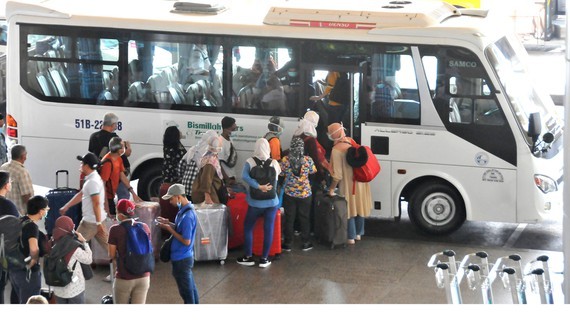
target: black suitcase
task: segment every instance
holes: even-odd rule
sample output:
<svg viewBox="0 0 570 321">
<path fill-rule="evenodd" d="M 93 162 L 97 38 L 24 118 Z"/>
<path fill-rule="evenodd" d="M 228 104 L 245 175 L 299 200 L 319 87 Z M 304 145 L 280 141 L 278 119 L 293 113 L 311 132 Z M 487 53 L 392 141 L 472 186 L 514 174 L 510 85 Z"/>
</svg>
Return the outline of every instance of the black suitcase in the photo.
<svg viewBox="0 0 570 321">
<path fill-rule="evenodd" d="M 80 191 L 73 188 L 69 188 L 69 172 L 66 170 L 58 170 L 56 173 L 56 188 L 47 192 L 46 197 L 49 202 L 49 208 L 48 214 L 45 220 L 45 226 L 48 236 L 52 236 L 52 231 L 55 225 L 56 219 L 60 216 L 59 209 L 62 207 Z M 77 228 L 82 218 L 81 203 L 79 203 L 68 210 L 66 214 L 68 216 L 72 219 L 75 225 L 75 228 Z M 66 185 L 62 187 L 59 184 L 59 178 L 60 174 L 66 174 Z"/>
<path fill-rule="evenodd" d="M 319 190 L 315 194 L 315 235 L 318 241 L 328 246 L 333 249 L 337 246 L 345 247 L 347 243 L 347 224 L 348 220 L 347 215 L 347 203 L 344 197 L 336 195 L 332 197 L 327 195 L 323 191 Z"/>
</svg>

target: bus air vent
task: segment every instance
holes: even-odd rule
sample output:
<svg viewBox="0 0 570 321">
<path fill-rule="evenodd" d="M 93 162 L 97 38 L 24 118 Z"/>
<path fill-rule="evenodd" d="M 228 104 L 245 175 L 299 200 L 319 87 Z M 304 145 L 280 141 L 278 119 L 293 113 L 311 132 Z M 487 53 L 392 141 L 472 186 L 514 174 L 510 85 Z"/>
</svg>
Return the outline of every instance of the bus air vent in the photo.
<svg viewBox="0 0 570 321">
<path fill-rule="evenodd" d="M 174 3 L 172 13 L 186 13 L 209 14 L 218 14 L 227 10 L 227 8 L 225 5 L 215 2 L 211 2 L 207 1 L 203 2 L 185 1 L 178 1 Z"/>
</svg>

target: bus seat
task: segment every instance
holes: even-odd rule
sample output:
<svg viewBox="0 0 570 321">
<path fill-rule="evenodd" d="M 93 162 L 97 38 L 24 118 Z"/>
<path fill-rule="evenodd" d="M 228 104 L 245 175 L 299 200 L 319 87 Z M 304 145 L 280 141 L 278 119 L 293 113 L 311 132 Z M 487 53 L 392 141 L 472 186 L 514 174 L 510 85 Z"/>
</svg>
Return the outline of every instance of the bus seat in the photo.
<svg viewBox="0 0 570 321">
<path fill-rule="evenodd" d="M 176 83 L 172 84 L 167 87 L 175 104 L 185 104 L 186 102 L 185 96 L 182 88 L 181 88 L 180 84 Z"/>
<path fill-rule="evenodd" d="M 253 91 L 253 87 L 251 85 L 247 85 L 241 89 L 238 93 L 239 101 L 239 107 L 242 108 L 255 108 L 255 95 Z"/>
<path fill-rule="evenodd" d="M 67 82 L 67 80 L 63 74 L 56 68 L 49 68 L 49 73 L 54 83 L 58 93 L 59 98 L 60 97 L 69 97 L 69 90 Z"/>
<path fill-rule="evenodd" d="M 147 84 L 154 98 L 155 102 L 160 103 L 169 103 L 171 98 L 167 88 L 168 84 L 168 80 L 164 79 L 161 74 L 152 74 L 148 79 Z"/>
<path fill-rule="evenodd" d="M 186 89 L 185 94 L 187 103 L 195 106 L 199 106 L 200 105 L 199 100 L 200 102 L 201 96 L 200 89 L 197 84 L 193 83 L 195 84 L 190 84 Z"/>
<path fill-rule="evenodd" d="M 38 67 L 37 61 L 31 61 L 31 60 L 27 62 L 27 72 L 28 86 L 38 93 L 42 93 L 42 90 L 39 84 L 37 76 L 39 72 Z"/>
<path fill-rule="evenodd" d="M 51 97 L 57 97 L 58 95 L 55 85 L 52 79 L 49 74 L 50 73 L 43 72 L 39 72 L 36 76 L 42 93 L 46 96 Z"/>
<path fill-rule="evenodd" d="M 395 118 L 417 119 L 421 118 L 420 117 L 420 105 L 418 101 L 405 99 L 395 99 L 394 102 L 394 109 L 396 112 Z"/>
<path fill-rule="evenodd" d="M 449 110 L 449 122 L 454 123 L 460 123 L 461 121 L 461 116 L 459 112 L 459 110 L 456 104 L 453 99 L 453 98 L 450 99 Z"/>
</svg>

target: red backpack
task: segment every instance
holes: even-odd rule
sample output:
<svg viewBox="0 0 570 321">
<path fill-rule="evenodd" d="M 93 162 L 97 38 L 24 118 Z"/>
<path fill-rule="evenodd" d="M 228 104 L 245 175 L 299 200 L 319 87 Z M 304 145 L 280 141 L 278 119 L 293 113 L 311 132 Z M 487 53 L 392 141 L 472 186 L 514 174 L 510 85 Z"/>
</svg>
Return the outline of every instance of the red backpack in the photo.
<svg viewBox="0 0 570 321">
<path fill-rule="evenodd" d="M 368 146 L 361 146 L 351 139 L 351 143 L 352 147 L 349 147 L 346 154 L 347 162 L 353 169 L 353 193 L 354 195 L 356 182 L 370 182 L 377 176 L 381 169 L 380 163 L 379 163 L 374 154 Z"/>
</svg>

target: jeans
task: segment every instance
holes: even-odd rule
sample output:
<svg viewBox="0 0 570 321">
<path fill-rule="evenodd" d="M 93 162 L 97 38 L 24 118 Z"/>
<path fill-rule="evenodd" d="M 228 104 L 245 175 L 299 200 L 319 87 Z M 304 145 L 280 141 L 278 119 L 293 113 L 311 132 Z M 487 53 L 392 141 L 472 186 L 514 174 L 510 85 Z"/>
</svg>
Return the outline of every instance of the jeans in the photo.
<svg viewBox="0 0 570 321">
<path fill-rule="evenodd" d="M 123 199 L 130 199 L 130 193 L 126 186 L 121 182 L 119 182 L 119 183 L 116 194 L 117 194 L 117 198 L 118 200 Z"/>
<path fill-rule="evenodd" d="M 257 207 L 249 206 L 244 223 L 244 247 L 246 256 L 252 256 L 253 238 L 253 230 L 258 217 L 263 216 L 264 218 L 264 237 L 262 258 L 267 258 L 269 254 L 270 248 L 273 240 L 274 224 L 276 214 L 278 207 L 259 208 Z"/>
<path fill-rule="evenodd" d="M 82 292 L 74 297 L 70 298 L 61 298 L 57 296 L 55 296 L 56 302 L 56 304 L 84 304 L 85 302 L 85 291 Z"/>
<path fill-rule="evenodd" d="M 0 267 L 0 304 L 4 304 L 4 295 L 5 287 L 8 281 L 9 276 L 7 271 L 3 271 Z"/>
<path fill-rule="evenodd" d="M 292 197 L 288 195 L 284 195 L 283 201 L 283 205 L 285 212 L 285 236 L 284 245 L 291 247 L 293 242 L 294 224 L 297 217 L 299 220 L 303 244 L 309 242 L 310 238 L 310 221 L 309 216 L 312 203 L 312 196 L 305 198 L 300 198 Z"/>
<path fill-rule="evenodd" d="M 193 276 L 192 269 L 194 262 L 193 256 L 179 261 L 172 261 L 172 274 L 177 284 L 180 296 L 181 296 L 185 304 L 199 304 L 199 299 L 198 292 L 196 286 Z"/>
<path fill-rule="evenodd" d="M 364 217 L 360 216 L 355 216 L 357 217 L 351 217 L 348 221 L 348 239 L 352 239 L 353 240 L 355 239 L 357 235 L 363 236 L 364 234 Z"/>
<path fill-rule="evenodd" d="M 41 273 L 39 270 L 35 272 L 30 272 L 29 277 L 29 282 L 27 278 L 28 274 L 28 270 L 24 269 L 18 269 L 16 270 L 10 270 L 9 273 L 10 282 L 18 295 L 20 305 L 21 304 L 26 304 L 29 297 L 40 294 L 41 284 Z"/>
</svg>

